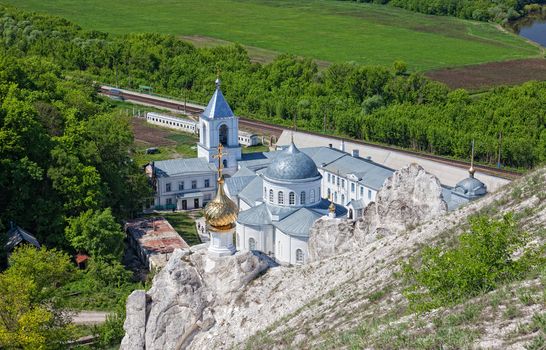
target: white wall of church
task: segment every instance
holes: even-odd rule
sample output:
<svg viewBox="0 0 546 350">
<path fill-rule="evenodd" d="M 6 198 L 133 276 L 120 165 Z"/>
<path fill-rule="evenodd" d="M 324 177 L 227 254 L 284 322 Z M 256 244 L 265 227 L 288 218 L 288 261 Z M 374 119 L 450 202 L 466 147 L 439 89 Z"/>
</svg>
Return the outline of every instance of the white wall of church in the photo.
<svg viewBox="0 0 546 350">
<path fill-rule="evenodd" d="M 244 225 L 237 222 L 236 231 L 236 244 L 237 250 L 251 250 L 250 244 L 252 239 L 254 241 L 255 247 L 252 247 L 256 250 L 258 250 L 270 255 L 274 253 L 273 244 L 273 228 L 271 225 L 257 226 Z"/>
<path fill-rule="evenodd" d="M 276 248 L 275 255 L 276 259 L 283 263 L 296 264 L 306 263 L 308 255 L 308 244 L 307 240 L 302 238 L 298 238 L 288 235 L 277 229 L 276 228 L 275 241 Z M 303 262 L 297 261 L 297 250 L 301 250 L 303 257 Z"/>
<path fill-rule="evenodd" d="M 282 206 L 300 207 L 298 206 L 307 206 L 315 204 L 319 202 L 321 197 L 321 180 L 319 179 L 314 181 L 302 183 L 277 183 L 263 179 L 264 186 L 262 190 L 263 192 L 263 198 L 266 203 Z M 301 205 L 301 193 L 305 192 L 305 204 Z M 294 203 L 290 204 L 290 192 L 294 192 Z M 279 194 L 282 190 L 282 203 L 279 203 Z M 270 201 L 270 191 L 273 190 L 273 201 Z"/>
</svg>

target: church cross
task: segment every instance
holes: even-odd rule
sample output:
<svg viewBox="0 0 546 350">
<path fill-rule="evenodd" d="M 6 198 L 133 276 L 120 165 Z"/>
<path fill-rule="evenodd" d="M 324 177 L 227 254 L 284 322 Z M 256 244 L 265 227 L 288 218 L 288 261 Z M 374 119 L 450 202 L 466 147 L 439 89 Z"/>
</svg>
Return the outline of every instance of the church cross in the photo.
<svg viewBox="0 0 546 350">
<path fill-rule="evenodd" d="M 218 159 L 218 170 L 219 180 L 222 176 L 223 163 L 222 160 L 223 156 L 229 155 L 228 154 L 226 151 L 224 154 L 223 150 L 224 146 L 220 143 L 218 147 L 218 152 L 216 155 L 212 155 L 213 158 Z"/>
</svg>

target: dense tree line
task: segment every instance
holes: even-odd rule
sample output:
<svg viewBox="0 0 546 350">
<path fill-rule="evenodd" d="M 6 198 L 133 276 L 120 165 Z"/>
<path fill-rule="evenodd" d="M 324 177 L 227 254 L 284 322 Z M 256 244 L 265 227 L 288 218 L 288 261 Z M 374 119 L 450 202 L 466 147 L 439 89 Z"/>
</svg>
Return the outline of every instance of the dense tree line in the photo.
<svg viewBox="0 0 546 350">
<path fill-rule="evenodd" d="M 434 15 L 445 15 L 481 21 L 487 21 L 504 22 L 517 19 L 526 14 L 529 10 L 533 10 L 535 5 L 546 3 L 546 0 L 441 0 L 347 0 L 365 3 L 387 4 L 398 7 L 417 12 Z"/>
<path fill-rule="evenodd" d="M 501 163 L 515 167 L 531 167 L 546 160 L 546 141 L 545 120 L 546 84 L 534 82 L 511 88 L 499 88 L 476 97 L 463 90 L 451 91 L 443 85 L 429 80 L 418 74 L 407 73 L 404 62 L 396 62 L 392 67 L 366 66 L 351 63 L 333 64 L 321 71 L 312 60 L 282 55 L 269 64 L 252 63 L 245 49 L 238 45 L 210 48 L 197 48 L 172 36 L 152 34 L 136 34 L 114 36 L 94 31 L 86 31 L 60 18 L 26 13 L 4 7 L 0 19 L 0 49 L 13 56 L 47 58 L 62 67 L 73 80 L 92 79 L 125 87 L 136 88 L 140 85 L 151 85 L 156 92 L 205 103 L 210 96 L 217 70 L 221 70 L 224 92 L 237 114 L 288 125 L 297 117 L 298 127 L 316 131 L 332 132 L 366 140 L 386 143 L 468 160 L 471 139 L 476 139 L 478 161 L 495 164 L 498 153 L 500 136 Z M 88 187 L 90 202 L 100 201 L 100 190 L 92 186 L 92 173 Z M 53 153 L 55 159 L 67 156 L 64 151 Z M 80 113 L 84 113 L 90 106 L 82 104 Z M 98 171 L 108 171 L 108 167 L 97 167 Z"/>
<path fill-rule="evenodd" d="M 63 234 L 69 220 L 73 221 L 81 215 L 93 216 L 93 212 L 108 216 L 113 221 L 129 216 L 140 208 L 140 198 L 147 193 L 146 180 L 138 167 L 132 164 L 129 153 L 133 140 L 128 121 L 110 113 L 104 101 L 96 96 L 95 89 L 89 84 L 81 84 L 65 79 L 60 68 L 49 60 L 36 56 L 16 58 L 6 53 L 0 53 L 0 185 L 0 220 L 6 230 L 12 221 L 36 234 L 40 242 L 66 248 L 70 243 Z M 89 251 L 83 244 L 72 244 L 73 248 Z M 75 226 L 73 237 L 83 234 Z M 104 214 L 105 207 L 111 209 Z M 116 257 L 120 258 L 119 250 Z M 117 230 L 123 235 L 118 226 Z"/>
</svg>

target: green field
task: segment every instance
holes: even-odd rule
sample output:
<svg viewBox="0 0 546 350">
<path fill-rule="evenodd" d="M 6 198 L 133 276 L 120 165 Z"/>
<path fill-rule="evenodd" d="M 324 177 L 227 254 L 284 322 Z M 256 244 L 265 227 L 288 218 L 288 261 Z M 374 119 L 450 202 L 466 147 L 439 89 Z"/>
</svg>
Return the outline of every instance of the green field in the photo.
<svg viewBox="0 0 546 350">
<path fill-rule="evenodd" d="M 160 32 L 185 37 L 189 36 L 198 37 L 201 42 L 222 40 L 239 43 L 260 50 L 289 53 L 332 62 L 354 61 L 359 63 L 391 65 L 394 60 L 401 59 L 407 62 L 411 69 L 423 70 L 444 67 L 540 56 L 541 50 L 516 36 L 500 31 L 491 24 L 460 20 L 455 18 L 428 16 L 386 6 L 327 0 L 288 0 L 284 1 L 264 0 L 119 0 L 115 1 L 103 0 L 4 0 L 4 4 L 10 4 L 25 9 L 59 15 L 75 22 L 87 29 L 95 29 L 119 34 L 133 32 Z"/>
</svg>

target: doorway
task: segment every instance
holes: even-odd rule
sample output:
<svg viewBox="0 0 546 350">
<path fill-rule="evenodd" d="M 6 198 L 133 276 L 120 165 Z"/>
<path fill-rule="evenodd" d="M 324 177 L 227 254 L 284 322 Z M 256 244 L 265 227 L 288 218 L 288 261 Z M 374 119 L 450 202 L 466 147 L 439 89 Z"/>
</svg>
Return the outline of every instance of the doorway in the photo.
<svg viewBox="0 0 546 350">
<path fill-rule="evenodd" d="M 182 200 L 182 210 L 187 210 L 187 200 Z"/>
<path fill-rule="evenodd" d="M 199 208 L 199 200 L 200 199 L 196 198 L 194 200 L 194 208 L 197 208 L 195 209 Z"/>
</svg>

